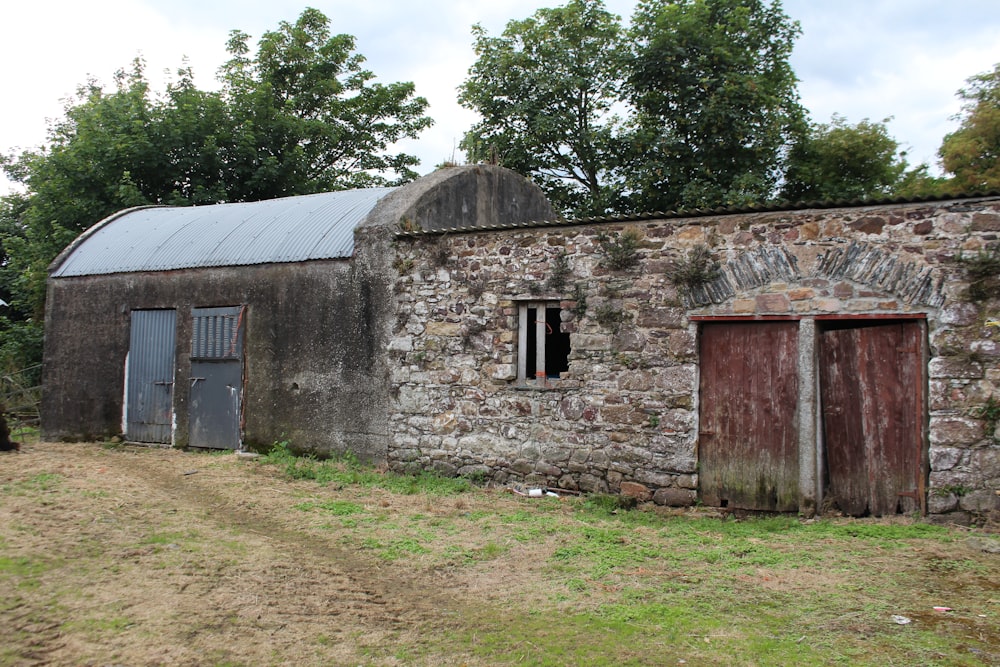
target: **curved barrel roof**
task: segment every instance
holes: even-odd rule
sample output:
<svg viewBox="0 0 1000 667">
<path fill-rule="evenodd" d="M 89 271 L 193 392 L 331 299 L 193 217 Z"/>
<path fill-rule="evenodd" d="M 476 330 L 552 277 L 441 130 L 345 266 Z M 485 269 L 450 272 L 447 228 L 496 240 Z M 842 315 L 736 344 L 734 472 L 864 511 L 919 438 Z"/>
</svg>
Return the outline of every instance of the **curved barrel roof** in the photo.
<svg viewBox="0 0 1000 667">
<path fill-rule="evenodd" d="M 85 231 L 50 264 L 49 273 L 53 278 L 306 261 L 311 260 L 351 258 L 354 250 L 354 230 L 361 225 L 376 225 L 398 230 L 443 231 L 520 224 L 557 217 L 541 189 L 516 173 L 496 165 L 469 165 L 439 170 L 403 186 L 349 190 L 245 203 L 182 207 L 140 207 L 118 212 Z"/>
<path fill-rule="evenodd" d="M 59 277 L 287 262 L 322 259 L 349 258 L 354 251 L 354 229 L 364 221 L 377 202 L 396 188 L 382 187 L 298 196 L 256 202 L 184 207 L 145 207 L 129 209 L 112 215 L 86 231 L 53 262 L 50 275 Z"/>
</svg>

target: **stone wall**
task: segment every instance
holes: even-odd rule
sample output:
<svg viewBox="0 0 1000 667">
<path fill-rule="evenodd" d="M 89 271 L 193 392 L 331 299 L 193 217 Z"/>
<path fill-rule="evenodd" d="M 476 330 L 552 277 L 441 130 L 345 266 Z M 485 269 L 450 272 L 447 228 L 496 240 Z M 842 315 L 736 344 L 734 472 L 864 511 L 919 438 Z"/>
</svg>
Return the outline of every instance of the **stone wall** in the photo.
<svg viewBox="0 0 1000 667">
<path fill-rule="evenodd" d="M 925 317 L 927 336 L 927 511 L 981 514 L 1000 508 L 1000 445 L 980 413 L 990 396 L 1000 397 L 1000 327 L 988 323 L 1000 316 L 998 297 L 978 303 L 967 300 L 964 266 L 957 259 L 996 243 L 1000 229 L 1000 201 L 991 199 L 530 227 L 447 234 L 402 234 L 395 240 L 396 311 L 388 348 L 391 391 L 389 466 L 404 471 L 424 470 L 587 491 L 620 492 L 665 504 L 688 505 L 697 498 L 698 320 L 705 317 L 798 317 L 805 321 L 839 315 Z M 562 308 L 562 330 L 570 334 L 569 372 L 534 387 L 517 382 L 518 304 L 525 301 L 559 301 Z M 668 277 L 676 262 L 704 244 L 721 263 L 722 273 L 709 283 L 678 289 Z M 635 266 L 613 269 L 607 252 L 625 236 L 636 238 Z M 821 481 L 805 478 L 802 504 L 805 512 L 822 491 Z"/>
</svg>

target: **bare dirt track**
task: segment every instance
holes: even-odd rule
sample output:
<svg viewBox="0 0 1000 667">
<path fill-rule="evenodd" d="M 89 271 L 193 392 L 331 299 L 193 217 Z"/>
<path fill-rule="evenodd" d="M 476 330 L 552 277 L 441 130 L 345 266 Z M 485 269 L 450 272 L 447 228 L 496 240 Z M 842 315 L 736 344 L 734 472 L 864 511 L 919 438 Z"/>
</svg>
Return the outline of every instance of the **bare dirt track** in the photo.
<svg viewBox="0 0 1000 667">
<path fill-rule="evenodd" d="M 16 586 L 0 597 L 0 664 L 184 665 L 223 664 L 394 664 L 402 659 L 385 653 L 390 646 L 418 647 L 447 633 L 454 620 L 467 613 L 460 595 L 448 590 L 442 577 L 422 578 L 339 544 L 335 533 L 324 535 L 295 525 L 303 516 L 288 509 L 296 485 L 276 478 L 274 468 L 225 456 L 196 455 L 173 450 L 38 443 L 1 458 L 0 552 Z"/>
</svg>

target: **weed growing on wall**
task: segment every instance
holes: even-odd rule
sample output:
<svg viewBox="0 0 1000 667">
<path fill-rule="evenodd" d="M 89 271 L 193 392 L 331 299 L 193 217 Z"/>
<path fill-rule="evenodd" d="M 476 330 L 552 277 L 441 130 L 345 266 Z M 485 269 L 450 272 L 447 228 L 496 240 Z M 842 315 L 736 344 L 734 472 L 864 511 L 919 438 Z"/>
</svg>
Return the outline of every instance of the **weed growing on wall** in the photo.
<svg viewBox="0 0 1000 667">
<path fill-rule="evenodd" d="M 414 264 L 413 260 L 411 258 L 397 257 L 393 262 L 393 266 L 399 274 L 406 274 L 413 270 Z"/>
<path fill-rule="evenodd" d="M 595 318 L 600 325 L 605 328 L 617 333 L 623 323 L 631 319 L 630 315 L 619 309 L 609 305 L 602 305 L 595 310 Z"/>
<path fill-rule="evenodd" d="M 431 263 L 436 267 L 441 268 L 447 266 L 451 259 L 451 250 L 447 235 L 441 235 L 430 245 L 429 254 Z"/>
<path fill-rule="evenodd" d="M 682 293 L 689 294 L 694 290 L 716 280 L 721 274 L 721 265 L 714 257 L 710 249 L 705 245 L 697 245 L 688 252 L 687 256 L 673 261 L 668 268 L 667 279 Z"/>
<path fill-rule="evenodd" d="M 974 302 L 982 302 L 1000 295 L 1000 245 L 996 245 L 991 248 L 985 249 L 971 256 L 960 256 L 959 261 L 964 267 L 969 281 L 968 292 L 968 298 Z"/>
<path fill-rule="evenodd" d="M 585 290 L 580 284 L 575 284 L 574 289 L 573 300 L 576 302 L 572 310 L 576 318 L 579 319 L 584 317 L 587 311 L 587 296 Z"/>
<path fill-rule="evenodd" d="M 463 350 L 467 350 L 474 345 L 475 338 L 485 331 L 487 327 L 486 323 L 480 320 L 474 319 L 468 319 L 461 330 L 461 340 Z"/>
<path fill-rule="evenodd" d="M 566 288 L 567 280 L 571 273 L 566 252 L 562 251 L 553 258 L 548 278 L 546 282 L 547 287 L 557 292 L 561 292 Z"/>
<path fill-rule="evenodd" d="M 972 416 L 976 418 L 984 421 L 984 427 L 986 438 L 996 441 L 995 434 L 998 424 L 1000 424 L 1000 402 L 994 396 L 990 396 L 984 405 L 972 410 Z"/>
<path fill-rule="evenodd" d="M 416 233 L 422 231 L 420 224 L 407 217 L 403 217 L 399 220 L 398 224 L 400 231 L 406 233 Z"/>
<path fill-rule="evenodd" d="M 642 233 L 633 228 L 628 228 L 620 232 L 609 234 L 602 232 L 597 235 L 597 241 L 603 255 L 602 264 L 611 270 L 620 271 L 628 270 L 636 266 L 639 260 L 638 248 Z"/>
<path fill-rule="evenodd" d="M 478 279 L 474 279 L 468 282 L 468 287 L 467 287 L 469 295 L 472 299 L 477 300 L 486 290 L 488 283 L 485 277 L 479 277 Z"/>
</svg>

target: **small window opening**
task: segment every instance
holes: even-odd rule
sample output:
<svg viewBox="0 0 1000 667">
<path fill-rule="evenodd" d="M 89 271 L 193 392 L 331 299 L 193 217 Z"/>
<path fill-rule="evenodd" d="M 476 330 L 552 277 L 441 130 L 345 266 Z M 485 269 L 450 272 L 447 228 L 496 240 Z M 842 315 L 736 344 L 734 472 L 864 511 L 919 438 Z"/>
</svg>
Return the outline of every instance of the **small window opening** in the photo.
<svg viewBox="0 0 1000 667">
<path fill-rule="evenodd" d="M 544 385 L 548 380 L 557 379 L 569 369 L 570 337 L 569 333 L 563 332 L 561 326 L 561 312 L 558 302 L 532 302 L 521 304 L 519 310 L 519 332 L 518 379 L 521 384 L 529 384 Z"/>
</svg>

